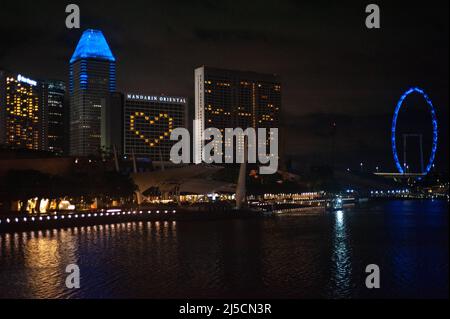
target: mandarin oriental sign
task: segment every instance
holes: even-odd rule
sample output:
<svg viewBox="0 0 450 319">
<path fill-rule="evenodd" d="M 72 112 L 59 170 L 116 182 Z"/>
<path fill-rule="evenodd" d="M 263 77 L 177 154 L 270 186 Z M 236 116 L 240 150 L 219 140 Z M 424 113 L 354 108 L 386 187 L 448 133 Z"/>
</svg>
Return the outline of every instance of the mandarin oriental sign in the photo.
<svg viewBox="0 0 450 319">
<path fill-rule="evenodd" d="M 127 94 L 127 100 L 147 101 L 150 102 L 170 103 L 174 103 L 185 104 L 186 102 L 186 98 L 177 97 L 163 96 L 142 95 L 136 94 Z"/>
</svg>

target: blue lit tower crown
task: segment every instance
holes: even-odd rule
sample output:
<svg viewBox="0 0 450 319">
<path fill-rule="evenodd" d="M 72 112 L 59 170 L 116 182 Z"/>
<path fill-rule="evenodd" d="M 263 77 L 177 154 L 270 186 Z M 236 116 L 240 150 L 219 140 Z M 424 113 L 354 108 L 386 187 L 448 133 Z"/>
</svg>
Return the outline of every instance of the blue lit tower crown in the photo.
<svg viewBox="0 0 450 319">
<path fill-rule="evenodd" d="M 110 93 L 116 90 L 116 61 L 102 32 L 98 30 L 87 29 L 82 35 L 73 55 L 70 60 L 70 75 L 69 86 L 71 110 L 70 113 L 70 145 L 71 155 L 80 156 L 94 155 L 99 154 L 101 142 L 101 113 L 102 107 L 107 107 Z"/>
</svg>

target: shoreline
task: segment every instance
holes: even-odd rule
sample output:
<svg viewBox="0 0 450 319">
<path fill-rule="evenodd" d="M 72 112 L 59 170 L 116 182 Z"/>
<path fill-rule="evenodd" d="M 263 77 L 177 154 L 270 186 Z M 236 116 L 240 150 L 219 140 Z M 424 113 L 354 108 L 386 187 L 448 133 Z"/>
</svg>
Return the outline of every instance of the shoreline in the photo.
<svg viewBox="0 0 450 319">
<path fill-rule="evenodd" d="M 32 215 L 28 214 L 24 214 L 0 217 L 0 234 L 21 231 L 42 230 L 68 228 L 74 227 L 102 225 L 127 222 L 168 221 L 197 221 L 216 220 L 239 219 L 260 218 L 264 217 L 261 213 L 244 210 L 234 210 L 214 212 L 213 211 L 203 212 L 189 211 L 181 209 L 171 210 L 133 210 L 80 212 Z"/>
<path fill-rule="evenodd" d="M 321 206 L 303 206 L 299 207 L 292 207 L 276 208 L 269 214 L 248 209 L 235 210 L 229 209 L 216 211 L 212 210 L 197 211 L 181 208 L 168 207 L 163 209 L 136 209 L 126 210 L 116 209 L 93 211 L 89 211 L 43 214 L 28 214 L 0 215 L 0 234 L 21 231 L 33 231 L 38 230 L 61 229 L 75 227 L 103 225 L 130 222 L 184 221 L 202 221 L 221 220 L 244 219 L 269 218 L 280 216 L 286 216 L 292 214 L 306 214 L 309 212 L 325 211 L 325 207 Z M 405 201 L 447 201 L 443 199 L 390 199 L 374 198 L 370 200 L 374 202 L 398 200 Z"/>
</svg>

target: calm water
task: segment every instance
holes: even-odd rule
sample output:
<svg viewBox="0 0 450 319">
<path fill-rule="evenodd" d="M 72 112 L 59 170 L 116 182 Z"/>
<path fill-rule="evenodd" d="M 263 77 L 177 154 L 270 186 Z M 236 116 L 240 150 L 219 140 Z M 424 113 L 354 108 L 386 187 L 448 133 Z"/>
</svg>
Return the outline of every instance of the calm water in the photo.
<svg viewBox="0 0 450 319">
<path fill-rule="evenodd" d="M 448 203 L 436 201 L 376 202 L 365 207 L 336 213 L 278 217 L 259 220 L 231 221 L 126 223 L 106 226 L 82 227 L 73 229 L 0 235 L 0 298 L 197 298 L 229 297 L 314 298 L 386 297 L 391 298 L 418 297 L 448 297 L 448 272 L 449 258 L 448 235 Z M 75 263 L 81 267 L 81 290 L 70 291 L 65 288 L 65 266 Z M 381 289 L 373 292 L 365 288 L 365 267 L 369 264 L 378 264 L 381 270 Z"/>
</svg>

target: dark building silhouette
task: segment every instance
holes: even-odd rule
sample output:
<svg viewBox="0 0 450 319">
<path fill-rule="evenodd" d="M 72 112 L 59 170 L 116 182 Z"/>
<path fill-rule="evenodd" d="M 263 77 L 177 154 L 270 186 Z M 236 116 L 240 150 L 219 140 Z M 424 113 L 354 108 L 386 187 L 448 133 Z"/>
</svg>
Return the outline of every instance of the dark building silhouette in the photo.
<svg viewBox="0 0 450 319">
<path fill-rule="evenodd" d="M 66 97 L 66 86 L 65 82 L 56 80 L 45 80 L 41 82 L 42 94 L 42 101 L 43 107 L 42 118 L 44 122 L 42 136 L 43 142 L 45 145 L 45 149 L 57 155 L 62 155 L 66 153 L 66 143 L 67 133 L 66 129 L 67 125 L 66 116 L 66 112 L 68 111 Z"/>
</svg>

